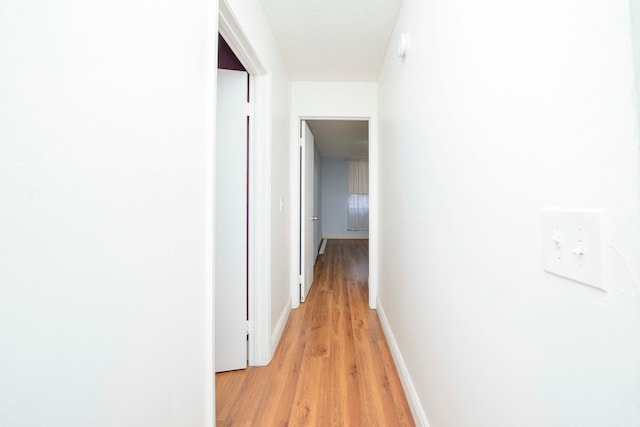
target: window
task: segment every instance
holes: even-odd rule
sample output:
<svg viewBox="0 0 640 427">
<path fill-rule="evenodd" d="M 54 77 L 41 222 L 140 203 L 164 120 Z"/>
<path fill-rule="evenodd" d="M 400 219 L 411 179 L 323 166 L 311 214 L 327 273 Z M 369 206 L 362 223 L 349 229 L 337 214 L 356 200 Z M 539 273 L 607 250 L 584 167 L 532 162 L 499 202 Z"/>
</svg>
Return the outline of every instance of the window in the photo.
<svg viewBox="0 0 640 427">
<path fill-rule="evenodd" d="M 368 160 L 360 160 L 348 159 L 348 225 L 347 229 L 350 231 L 368 231 L 369 227 L 369 211 L 368 188 Z"/>
</svg>

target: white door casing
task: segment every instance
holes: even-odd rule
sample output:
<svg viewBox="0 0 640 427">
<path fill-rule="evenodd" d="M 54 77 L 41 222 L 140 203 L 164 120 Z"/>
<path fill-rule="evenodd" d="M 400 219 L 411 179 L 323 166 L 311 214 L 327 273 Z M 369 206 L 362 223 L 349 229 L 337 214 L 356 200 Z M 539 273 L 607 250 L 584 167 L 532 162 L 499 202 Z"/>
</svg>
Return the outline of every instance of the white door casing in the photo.
<svg viewBox="0 0 640 427">
<path fill-rule="evenodd" d="M 247 73 L 242 71 L 218 70 L 216 150 L 216 228 L 215 251 L 215 370 L 217 372 L 246 368 L 247 363 L 247 240 L 247 120 L 248 106 L 246 98 L 247 90 Z"/>
</svg>

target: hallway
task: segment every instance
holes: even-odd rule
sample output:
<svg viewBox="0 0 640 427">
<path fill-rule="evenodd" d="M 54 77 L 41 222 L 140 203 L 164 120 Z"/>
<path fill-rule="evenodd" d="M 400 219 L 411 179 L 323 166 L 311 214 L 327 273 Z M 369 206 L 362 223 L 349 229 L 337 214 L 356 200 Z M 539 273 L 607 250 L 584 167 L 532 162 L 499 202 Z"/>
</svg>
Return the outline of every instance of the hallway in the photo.
<svg viewBox="0 0 640 427">
<path fill-rule="evenodd" d="M 329 240 L 324 255 L 319 254 L 314 273 L 314 283 L 307 300 L 299 309 L 292 311 L 278 348 L 270 365 L 266 367 L 250 367 L 245 370 L 216 374 L 216 407 L 217 425 L 304 426 L 336 425 L 399 426 L 414 425 L 404 393 L 376 313 L 368 308 L 368 240 Z"/>
</svg>

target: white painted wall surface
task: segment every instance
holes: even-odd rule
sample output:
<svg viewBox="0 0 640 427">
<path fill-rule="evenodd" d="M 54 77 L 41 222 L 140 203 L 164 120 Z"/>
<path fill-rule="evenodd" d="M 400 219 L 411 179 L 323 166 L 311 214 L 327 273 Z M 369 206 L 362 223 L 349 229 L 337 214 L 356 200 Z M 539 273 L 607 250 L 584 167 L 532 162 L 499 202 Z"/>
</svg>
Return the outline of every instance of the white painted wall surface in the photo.
<svg viewBox="0 0 640 427">
<path fill-rule="evenodd" d="M 636 104 L 639 108 L 637 108 L 638 120 L 640 124 L 640 88 L 638 85 L 640 85 L 640 0 L 629 0 L 631 30 L 632 38 L 632 44 L 634 60 L 634 64 L 636 88 L 635 94 L 636 96 Z"/>
<path fill-rule="evenodd" d="M 379 80 L 380 156 L 380 299 L 420 402 L 432 426 L 640 426 L 640 400 L 639 205 L 639 154 L 633 94 L 634 87 L 627 1 L 544 0 L 533 2 L 492 1 L 405 0 Z M 605 209 L 605 279 L 611 291 L 606 293 L 543 272 L 541 254 L 541 209 L 550 206 Z M 410 50 L 404 63 L 394 53 L 399 32 L 410 34 Z"/>
<path fill-rule="evenodd" d="M 315 113 L 347 113 L 360 112 L 375 113 L 377 109 L 377 83 L 351 82 L 292 82 L 292 102 L 291 106 L 293 111 L 304 114 Z"/>
<path fill-rule="evenodd" d="M 270 313 L 272 334 L 277 334 L 278 321 L 283 318 L 283 308 L 290 307 L 290 251 L 284 250 L 283 243 L 290 240 L 290 211 L 289 207 L 290 197 L 290 141 L 291 87 L 285 66 L 259 0 L 226 0 L 236 19 L 267 71 L 272 83 L 271 96 L 272 100 L 270 116 L 271 122 L 271 193 L 269 197 L 271 209 L 271 236 L 270 249 L 271 253 L 270 274 Z M 283 210 L 280 210 L 280 197 L 284 202 Z M 261 360 L 261 364 L 268 363 Z"/>
<path fill-rule="evenodd" d="M 322 226 L 322 233 L 323 237 L 332 238 L 360 238 L 368 236 L 368 232 L 356 231 L 347 231 L 348 217 L 347 207 L 348 199 L 348 163 L 342 158 L 322 158 L 322 178 L 321 187 L 322 209 L 322 216 L 324 219 Z"/>
<path fill-rule="evenodd" d="M 213 158 L 217 1 L 171 0 L 157 4 L 136 0 L 102 3 L 64 0 L 42 4 L 6 0 L 0 7 L 0 200 L 0 400 L 0 426 L 213 426 L 212 278 Z"/>
</svg>

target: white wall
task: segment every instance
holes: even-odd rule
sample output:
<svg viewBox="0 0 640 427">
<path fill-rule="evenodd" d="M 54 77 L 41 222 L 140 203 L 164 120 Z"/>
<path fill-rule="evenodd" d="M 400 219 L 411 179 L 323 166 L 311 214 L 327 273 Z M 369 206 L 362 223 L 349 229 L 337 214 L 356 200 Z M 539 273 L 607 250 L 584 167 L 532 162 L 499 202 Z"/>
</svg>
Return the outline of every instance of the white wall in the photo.
<svg viewBox="0 0 640 427">
<path fill-rule="evenodd" d="M 0 17 L 0 193 L 0 372 L 0 425 L 43 426 L 134 425 L 173 426 L 213 425 L 212 336 L 212 191 L 217 1 L 170 0 L 157 4 L 135 0 L 102 3 L 62 0 L 41 5 L 17 1 L 2 2 Z"/>
<path fill-rule="evenodd" d="M 348 231 L 348 214 L 347 210 L 348 196 L 348 163 L 342 158 L 322 158 L 322 181 L 321 186 L 322 208 L 321 214 L 323 219 L 322 232 L 323 237 L 328 238 L 361 238 L 369 236 L 367 231 Z"/>
<path fill-rule="evenodd" d="M 377 83 L 349 82 L 292 82 L 292 102 L 291 107 L 294 112 L 305 114 L 316 113 L 351 113 L 360 112 L 375 113 L 377 109 Z"/>
<path fill-rule="evenodd" d="M 626 1 L 543 0 L 534 2 L 450 0 L 405 0 L 379 80 L 380 156 L 380 299 L 420 402 L 432 426 L 631 426 L 640 424 L 640 398 L 639 209 L 639 148 L 636 127 L 628 9 Z M 606 211 L 605 254 L 607 293 L 543 272 L 541 256 L 541 209 L 550 206 L 574 208 L 601 208 Z M 405 62 L 394 56 L 399 32 L 410 33 L 410 49 Z"/>
<path fill-rule="evenodd" d="M 640 88 L 637 87 L 640 82 L 640 0 L 629 0 L 630 16 L 631 20 L 632 44 L 633 49 L 635 70 L 636 92 L 635 91 L 636 99 L 636 104 L 640 106 Z M 640 107 L 637 111 L 639 124 L 640 122 Z"/>
<path fill-rule="evenodd" d="M 255 53 L 263 64 L 271 81 L 271 102 L 270 111 L 271 145 L 270 149 L 271 157 L 271 185 L 269 199 L 271 215 L 270 240 L 271 261 L 270 266 L 270 308 L 271 330 L 275 341 L 279 334 L 278 329 L 283 327 L 284 317 L 290 308 L 290 289 L 289 285 L 290 263 L 289 251 L 282 251 L 282 243 L 290 240 L 290 177 L 289 173 L 290 157 L 290 142 L 291 86 L 285 66 L 259 0 L 227 0 L 235 18 L 242 28 L 249 43 L 254 47 Z M 285 204 L 280 211 L 280 197 Z"/>
</svg>

